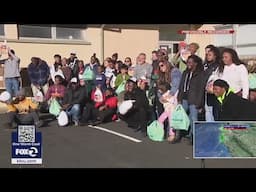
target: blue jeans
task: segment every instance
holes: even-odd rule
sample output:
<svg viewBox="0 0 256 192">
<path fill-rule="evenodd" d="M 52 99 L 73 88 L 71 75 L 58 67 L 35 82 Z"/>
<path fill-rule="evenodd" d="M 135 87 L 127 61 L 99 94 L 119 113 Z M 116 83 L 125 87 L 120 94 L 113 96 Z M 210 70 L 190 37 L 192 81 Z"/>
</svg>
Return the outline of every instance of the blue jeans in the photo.
<svg viewBox="0 0 256 192">
<path fill-rule="evenodd" d="M 208 106 L 206 103 L 205 108 L 205 116 L 206 122 L 214 122 L 213 110 L 213 106 Z"/>
<path fill-rule="evenodd" d="M 188 114 L 189 112 L 190 126 L 188 137 L 192 138 L 193 132 L 193 122 L 198 120 L 198 109 L 196 109 L 196 105 L 192 104 L 188 104 L 188 101 L 187 100 L 183 100 L 182 103 L 182 105 L 184 109 Z"/>
<path fill-rule="evenodd" d="M 69 117 L 70 115 L 73 121 L 78 121 L 80 117 L 80 104 L 74 104 L 70 109 L 66 111 Z"/>
<path fill-rule="evenodd" d="M 207 94 L 205 94 L 205 118 L 206 122 L 214 122 L 214 117 L 213 106 L 208 106 L 207 103 Z"/>
<path fill-rule="evenodd" d="M 18 78 L 14 77 L 12 78 L 5 78 L 5 83 L 6 91 L 8 91 L 11 95 L 12 96 L 16 96 L 16 95 L 19 90 L 19 82 Z"/>
</svg>

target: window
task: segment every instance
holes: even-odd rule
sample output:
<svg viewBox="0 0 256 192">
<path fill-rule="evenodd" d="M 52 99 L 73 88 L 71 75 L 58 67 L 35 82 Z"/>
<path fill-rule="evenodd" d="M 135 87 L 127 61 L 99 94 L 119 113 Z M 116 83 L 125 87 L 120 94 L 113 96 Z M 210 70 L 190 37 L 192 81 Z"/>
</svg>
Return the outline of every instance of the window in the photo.
<svg viewBox="0 0 256 192">
<path fill-rule="evenodd" d="M 50 24 L 49 26 L 28 25 L 19 25 L 19 37 L 37 38 L 52 38 L 51 28 Z"/>
<path fill-rule="evenodd" d="M 84 40 L 84 31 L 86 28 L 86 26 L 84 25 L 76 26 L 78 25 L 19 25 L 19 37 L 32 38 L 44 38 L 56 40 L 56 39 L 73 40 Z"/>
<path fill-rule="evenodd" d="M 4 24 L 0 24 L 0 36 L 4 36 L 5 35 L 4 30 Z"/>
<path fill-rule="evenodd" d="M 56 39 L 68 39 L 83 40 L 83 34 L 81 29 L 75 28 L 68 28 L 60 27 L 56 27 Z"/>
</svg>

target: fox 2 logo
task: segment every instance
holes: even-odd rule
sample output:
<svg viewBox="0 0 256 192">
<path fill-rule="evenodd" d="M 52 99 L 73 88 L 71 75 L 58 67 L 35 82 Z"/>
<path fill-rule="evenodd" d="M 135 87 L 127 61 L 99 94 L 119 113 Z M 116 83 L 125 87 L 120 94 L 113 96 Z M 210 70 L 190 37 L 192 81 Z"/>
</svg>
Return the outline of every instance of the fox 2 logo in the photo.
<svg viewBox="0 0 256 192">
<path fill-rule="evenodd" d="M 42 136 L 41 132 L 36 132 L 34 126 L 25 125 L 24 127 L 23 125 L 18 127 L 18 131 L 13 132 L 12 135 L 12 156 L 11 160 L 12 164 L 42 164 Z"/>
<path fill-rule="evenodd" d="M 31 157 L 36 157 L 38 153 L 38 149 L 35 147 L 31 147 L 28 149 L 23 149 L 25 148 L 21 149 L 23 148 L 19 149 L 17 148 L 15 151 L 15 155 L 27 155 Z"/>
</svg>

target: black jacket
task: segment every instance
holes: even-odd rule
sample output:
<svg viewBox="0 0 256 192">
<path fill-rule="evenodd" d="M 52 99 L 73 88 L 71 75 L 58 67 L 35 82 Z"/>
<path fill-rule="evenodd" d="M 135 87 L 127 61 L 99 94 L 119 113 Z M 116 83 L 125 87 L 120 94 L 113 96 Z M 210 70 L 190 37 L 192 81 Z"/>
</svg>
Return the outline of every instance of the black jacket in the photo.
<svg viewBox="0 0 256 192">
<path fill-rule="evenodd" d="M 86 102 L 87 98 L 86 95 L 87 97 L 86 88 L 84 87 L 79 87 L 78 89 L 74 90 L 71 89 L 73 88 L 69 88 L 65 94 L 63 100 L 63 104 L 68 104 L 72 105 L 77 104 L 84 104 Z"/>
<path fill-rule="evenodd" d="M 154 71 L 159 69 L 159 61 L 158 60 L 154 60 L 152 63 L 152 76 L 154 73 Z"/>
<path fill-rule="evenodd" d="M 256 104 L 235 94 L 231 92 L 225 97 L 222 104 L 221 105 L 219 101 L 220 108 L 219 106 L 219 121 L 237 121 L 241 120 L 248 121 L 255 121 L 256 119 Z"/>
<path fill-rule="evenodd" d="M 124 96 L 124 100 L 135 100 L 135 103 L 133 105 L 133 109 L 145 108 L 143 109 L 148 110 L 149 106 L 149 103 L 145 92 L 138 88 L 135 88 L 133 92 L 129 93 L 131 92 L 126 92 Z"/>
<path fill-rule="evenodd" d="M 205 83 L 204 71 L 200 71 L 202 72 L 194 72 L 191 78 L 188 93 L 187 99 L 189 104 L 193 104 L 197 106 L 198 107 L 203 107 L 204 105 L 204 101 L 205 85 L 204 81 Z M 181 102 L 184 98 L 184 87 L 186 75 L 191 71 L 185 70 L 182 75 L 182 77 L 180 83 L 178 97 L 178 101 Z"/>
</svg>

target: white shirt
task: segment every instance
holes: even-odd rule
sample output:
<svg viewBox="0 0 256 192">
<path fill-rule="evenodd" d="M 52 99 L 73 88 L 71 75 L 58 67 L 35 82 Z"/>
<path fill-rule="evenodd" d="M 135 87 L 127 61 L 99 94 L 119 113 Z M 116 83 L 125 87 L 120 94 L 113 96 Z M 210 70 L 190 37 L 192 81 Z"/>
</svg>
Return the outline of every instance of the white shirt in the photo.
<svg viewBox="0 0 256 192">
<path fill-rule="evenodd" d="M 64 75 L 61 69 L 58 68 L 58 70 L 56 72 L 53 64 L 52 66 L 51 64 L 50 69 L 50 73 L 52 81 L 55 82 L 55 77 L 56 75 L 60 75 L 63 79 L 65 79 Z"/>
<path fill-rule="evenodd" d="M 246 68 L 243 64 L 238 65 L 234 64 L 230 64 L 232 65 L 226 65 L 224 66 L 224 70 L 222 74 L 218 74 L 218 77 L 223 80 L 225 80 L 234 91 L 236 93 L 242 90 L 243 90 L 242 95 L 243 98 L 248 99 L 249 91 L 249 81 L 248 72 Z"/>
</svg>

